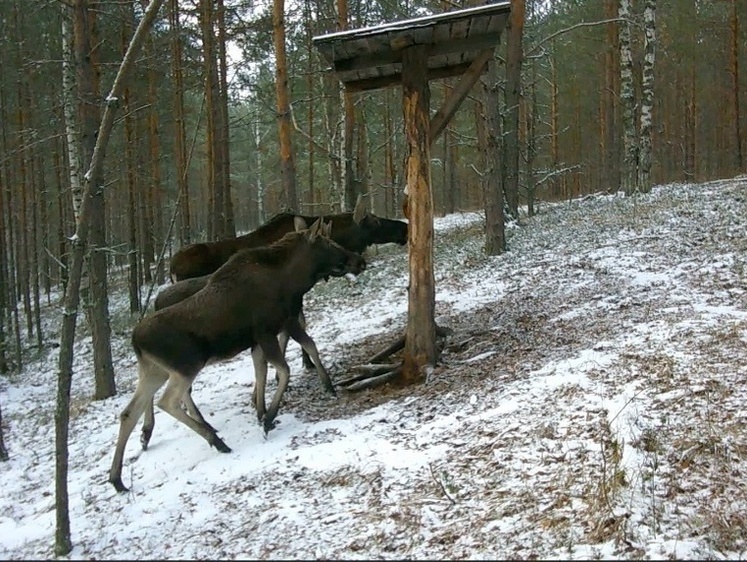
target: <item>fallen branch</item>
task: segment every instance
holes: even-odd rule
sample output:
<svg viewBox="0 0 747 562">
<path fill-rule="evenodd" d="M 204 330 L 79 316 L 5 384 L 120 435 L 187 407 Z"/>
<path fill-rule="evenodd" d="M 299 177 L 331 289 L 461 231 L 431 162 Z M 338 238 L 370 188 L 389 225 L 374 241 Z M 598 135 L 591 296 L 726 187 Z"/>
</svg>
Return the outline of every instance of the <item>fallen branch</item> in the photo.
<svg viewBox="0 0 747 562">
<path fill-rule="evenodd" d="M 359 380 L 351 383 L 346 386 L 346 390 L 353 392 L 377 387 L 397 379 L 400 375 L 403 369 L 403 365 L 398 365 L 394 370 L 374 376 L 359 377 Z"/>
<path fill-rule="evenodd" d="M 361 373 L 337 383 L 349 391 L 356 391 L 373 388 L 395 380 L 401 375 L 404 366 L 402 361 L 394 363 L 381 363 L 383 359 L 387 358 L 405 347 L 406 335 L 402 335 L 383 350 L 372 357 L 368 363 L 353 368 Z M 445 338 L 454 332 L 450 328 L 436 327 L 436 336 L 442 339 L 438 346 L 440 354 L 445 344 Z"/>
</svg>

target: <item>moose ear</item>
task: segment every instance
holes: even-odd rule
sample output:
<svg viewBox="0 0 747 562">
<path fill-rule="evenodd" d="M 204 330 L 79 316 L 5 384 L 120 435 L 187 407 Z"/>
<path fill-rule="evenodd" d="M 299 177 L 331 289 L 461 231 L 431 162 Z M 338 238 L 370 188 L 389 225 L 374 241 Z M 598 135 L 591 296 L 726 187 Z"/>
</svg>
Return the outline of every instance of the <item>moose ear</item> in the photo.
<svg viewBox="0 0 747 562">
<path fill-rule="evenodd" d="M 308 226 L 306 222 L 302 217 L 298 216 L 294 216 L 294 228 L 296 232 L 303 231 L 301 230 L 305 230 L 309 227 Z"/>
<path fill-rule="evenodd" d="M 353 220 L 356 224 L 361 222 L 361 221 L 365 216 L 367 211 L 363 200 L 363 196 L 359 194 L 353 214 Z"/>
<path fill-rule="evenodd" d="M 322 225 L 322 221 L 321 216 L 313 223 L 309 229 L 308 234 L 308 239 L 313 242 L 320 233 L 320 229 Z"/>
<path fill-rule="evenodd" d="M 332 225 L 332 221 L 326 223 L 322 223 L 322 227 L 321 232 L 322 235 L 328 238 L 331 238 Z"/>
</svg>

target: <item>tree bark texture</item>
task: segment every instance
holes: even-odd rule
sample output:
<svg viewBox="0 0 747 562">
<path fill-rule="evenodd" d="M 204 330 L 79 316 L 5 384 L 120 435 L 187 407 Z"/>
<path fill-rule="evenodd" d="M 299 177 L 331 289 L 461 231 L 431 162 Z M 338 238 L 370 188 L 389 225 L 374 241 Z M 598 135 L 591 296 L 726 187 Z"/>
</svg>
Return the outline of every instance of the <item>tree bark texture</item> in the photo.
<svg viewBox="0 0 747 562">
<path fill-rule="evenodd" d="M 637 136 L 635 119 L 636 115 L 636 105 L 633 78 L 633 65 L 631 43 L 631 0 L 619 0 L 618 9 L 618 16 L 621 20 L 619 36 L 620 54 L 621 91 L 623 139 L 623 164 L 621 176 L 622 186 L 625 193 L 629 195 L 634 192 L 637 178 L 638 156 Z"/>
<path fill-rule="evenodd" d="M 747 171 L 743 152 L 741 118 L 740 101 L 740 83 L 739 60 L 739 20 L 737 8 L 737 0 L 732 0 L 732 11 L 730 21 L 731 41 L 730 60 L 733 96 L 734 129 L 735 139 L 735 164 L 737 173 L 743 172 Z"/>
<path fill-rule="evenodd" d="M 90 298 L 88 315 L 92 336 L 95 387 L 94 398 L 98 400 L 107 398 L 116 394 L 116 388 L 111 349 L 111 330 L 109 322 L 107 275 L 106 220 L 103 187 L 97 184 L 92 191 L 90 234 L 90 247 L 88 259 L 89 291 Z M 84 161 L 90 161 L 93 154 L 100 117 L 99 105 L 100 97 L 98 58 L 92 47 L 96 26 L 95 13 L 87 0 L 76 0 L 74 23 L 74 45 L 76 53 L 77 73 L 77 86 L 79 94 L 79 110 L 82 138 L 82 155 Z"/>
<path fill-rule="evenodd" d="M 184 99 L 184 81 L 182 63 L 182 44 L 179 5 L 178 0 L 169 0 L 168 14 L 171 33 L 170 41 L 171 45 L 171 73 L 174 86 L 173 93 L 173 120 L 174 158 L 176 181 L 178 191 L 179 223 L 179 240 L 182 246 L 192 242 L 191 234 L 190 197 L 188 185 L 188 177 Z"/>
<path fill-rule="evenodd" d="M 521 71 L 523 55 L 522 43 L 525 12 L 525 0 L 511 0 L 511 12 L 507 28 L 506 84 L 505 97 L 505 131 L 504 154 L 505 164 L 504 189 L 508 208 L 513 217 L 518 217 L 519 195 L 519 104 L 521 93 Z"/>
<path fill-rule="evenodd" d="M 227 61 L 226 52 L 226 32 L 224 0 L 218 0 L 217 22 L 218 32 L 219 96 L 219 126 L 217 138 L 218 142 L 217 146 L 221 155 L 220 161 L 221 169 L 221 183 L 223 208 L 220 215 L 221 238 L 234 238 L 236 234 L 234 211 L 231 193 L 230 158 L 230 133 L 228 107 Z"/>
<path fill-rule="evenodd" d="M 408 149 L 407 162 L 407 189 L 409 200 L 409 302 L 403 377 L 405 382 L 419 381 L 426 366 L 435 364 L 437 358 L 435 322 L 435 282 L 433 268 L 433 202 L 430 166 L 430 94 L 427 76 L 427 46 L 418 45 L 405 49 L 402 58 L 403 70 L 402 77 L 404 126 Z"/>
<path fill-rule="evenodd" d="M 499 255 L 506 250 L 504 210 L 504 193 L 502 188 L 501 143 L 502 136 L 497 65 L 496 60 L 491 60 L 488 64 L 488 70 L 483 82 L 483 90 L 486 131 L 485 163 L 487 168 L 482 176 L 483 196 L 486 220 L 485 243 L 485 250 L 488 255 Z"/>
<path fill-rule="evenodd" d="M 146 33 L 153 23 L 163 0 L 151 0 L 136 30 L 110 91 L 99 128 L 93 153 L 84 183 L 82 203 L 75 233 L 72 239 L 73 247 L 69 281 L 66 289 L 63 303 L 58 364 L 59 368 L 55 417 L 55 479 L 56 487 L 55 498 L 56 514 L 55 555 L 66 556 L 72 549 L 70 530 L 69 503 L 67 484 L 68 466 L 68 445 L 70 392 L 73 372 L 73 347 L 80 296 L 80 284 L 84 258 L 88 237 L 92 210 L 93 190 L 101 185 L 104 156 L 111 134 L 119 97 L 123 94 L 124 82 L 142 45 Z"/>
<path fill-rule="evenodd" d="M 642 82 L 641 95 L 639 160 L 637 189 L 643 193 L 651 192 L 652 142 L 654 95 L 654 79 L 656 40 L 656 0 L 645 0 L 644 15 L 644 50 L 642 72 Z"/>
<path fill-rule="evenodd" d="M 273 0 L 273 36 L 276 59 L 276 97 L 280 150 L 280 164 L 285 206 L 293 212 L 298 212 L 298 201 L 292 137 L 292 126 L 290 116 L 290 100 L 288 66 L 286 52 L 284 0 Z"/>
</svg>

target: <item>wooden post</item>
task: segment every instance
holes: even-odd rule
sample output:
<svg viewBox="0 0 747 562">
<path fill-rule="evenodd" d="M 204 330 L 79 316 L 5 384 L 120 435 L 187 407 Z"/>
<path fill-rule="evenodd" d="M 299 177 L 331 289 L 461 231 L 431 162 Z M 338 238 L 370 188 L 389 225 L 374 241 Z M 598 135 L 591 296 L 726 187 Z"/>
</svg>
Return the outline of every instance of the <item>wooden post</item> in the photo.
<svg viewBox="0 0 747 562">
<path fill-rule="evenodd" d="M 408 149 L 407 166 L 407 189 L 409 200 L 409 286 L 408 319 L 404 357 L 403 382 L 412 382 L 423 377 L 423 367 L 435 364 L 437 357 L 435 319 L 435 282 L 433 268 L 433 203 L 430 168 L 430 95 L 427 72 L 428 58 L 428 48 L 424 45 L 415 45 L 404 50 L 402 58 L 402 78 L 404 126 Z"/>
</svg>

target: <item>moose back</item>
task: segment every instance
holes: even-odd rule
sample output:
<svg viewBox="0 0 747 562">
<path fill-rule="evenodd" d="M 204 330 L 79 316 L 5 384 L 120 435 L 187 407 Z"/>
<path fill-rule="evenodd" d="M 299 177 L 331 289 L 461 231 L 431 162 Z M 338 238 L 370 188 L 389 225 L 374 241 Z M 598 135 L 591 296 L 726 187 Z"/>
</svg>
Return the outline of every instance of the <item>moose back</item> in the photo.
<svg viewBox="0 0 747 562">
<path fill-rule="evenodd" d="M 379 217 L 367 211 L 362 200 L 359 196 L 354 212 L 317 216 L 307 216 L 284 212 L 276 215 L 254 231 L 233 239 L 189 244 L 176 252 L 170 262 L 170 274 L 173 282 L 211 274 L 227 261 L 233 254 L 242 249 L 264 246 L 272 243 L 296 229 L 299 219 L 309 225 L 320 218 L 331 225 L 331 239 L 350 252 L 362 253 L 369 245 L 392 243 L 404 245 L 408 242 L 408 223 L 403 221 Z"/>
</svg>

